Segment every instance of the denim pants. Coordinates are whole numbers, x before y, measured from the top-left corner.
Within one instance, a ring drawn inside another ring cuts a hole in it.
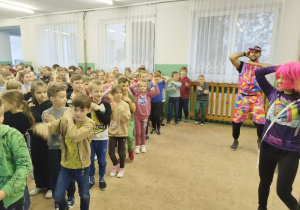
[[[167,118],[167,122],[168,124],[171,120],[172,114],[173,105],[174,106],[175,114],[175,124],[179,123],[178,122],[178,118],[179,104],[179,97],[169,97],[168,112]]]
[[[101,178],[103,179],[106,171],[106,167],[107,163],[106,161],[107,145],[108,140],[92,140],[91,145],[91,157],[90,174],[89,172],[90,179],[90,183],[94,183],[95,167],[95,163],[94,165],[95,159],[94,161],[95,155],[96,153],[98,162],[99,170],[99,183]]]
[[[23,199],[24,199],[23,202],[23,209],[25,210],[29,210],[31,205],[30,195],[29,194],[27,182],[25,187]]]
[[[189,98],[185,99],[179,99],[179,113],[178,117],[180,121],[182,118],[182,110],[183,110],[185,118],[186,119],[188,119],[188,108]]]
[[[196,101],[195,112],[195,121],[199,121],[199,114],[201,108],[201,123],[204,123],[205,119],[206,110],[208,102],[207,100],[198,100]]]
[[[89,190],[89,179],[90,167],[87,167],[83,169],[68,169],[62,166],[61,167],[58,179],[56,185],[53,198],[54,196],[55,203],[59,205],[59,210],[63,210],[67,208],[67,202],[65,196],[66,191],[70,184],[73,179],[75,179],[78,185],[79,194],[80,198],[80,210],[89,210],[90,197]]]

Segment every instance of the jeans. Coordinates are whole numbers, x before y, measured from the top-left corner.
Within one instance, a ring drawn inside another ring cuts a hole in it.
[[[188,119],[188,108],[189,98],[185,99],[179,99],[179,116],[178,114],[179,122],[182,118],[182,108],[185,116],[185,119]]]
[[[23,201],[23,210],[29,210],[29,209],[31,205],[30,197],[28,189],[28,185],[26,184],[24,192]]]
[[[273,177],[276,166],[278,165],[277,190],[277,194],[289,209],[295,209],[298,204],[297,200],[291,194],[292,190],[292,186],[298,169],[299,162],[299,158],[297,152],[291,152],[276,148],[268,144],[263,141],[261,145],[260,151],[259,164],[259,172],[260,180],[258,192],[259,198],[259,207],[266,208],[271,184],[273,180]]]
[[[195,121],[199,121],[199,112],[201,108],[201,123],[204,123],[205,119],[206,110],[208,102],[207,100],[197,100],[195,108]]]
[[[169,97],[168,112],[167,118],[167,122],[168,124],[171,120],[172,114],[173,105],[174,106],[175,112],[175,124],[178,124],[178,119],[179,103],[179,97]]]
[[[106,171],[106,167],[107,163],[106,161],[107,145],[108,140],[92,140],[91,145],[91,159],[90,172],[89,177],[90,175],[90,182],[93,183],[94,183],[95,167],[95,163],[94,165],[95,159],[94,161],[95,155],[96,153],[98,162],[99,170],[99,181],[104,178],[104,175]]]
[[[65,196],[66,191],[70,184],[73,179],[75,179],[78,185],[79,194],[80,198],[80,210],[89,210],[90,197],[89,190],[89,179],[90,167],[87,167],[83,169],[68,169],[62,166],[61,167],[58,179],[56,185],[53,198],[54,198],[55,202],[59,206],[59,210],[65,210],[67,206],[67,202]]]
[[[13,204],[11,205],[7,208],[4,207],[3,201],[0,201],[0,210],[23,210],[23,197],[17,201]]]

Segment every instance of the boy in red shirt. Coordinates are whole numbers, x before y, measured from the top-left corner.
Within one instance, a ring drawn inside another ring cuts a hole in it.
[[[178,120],[181,121],[182,115],[182,109],[183,109],[185,117],[185,122],[188,122],[188,107],[190,88],[191,90],[190,79],[186,76],[187,74],[187,69],[186,67],[182,67],[180,70],[180,76],[178,80],[178,82],[181,82],[182,84],[181,88],[180,89],[179,107],[179,111]]]

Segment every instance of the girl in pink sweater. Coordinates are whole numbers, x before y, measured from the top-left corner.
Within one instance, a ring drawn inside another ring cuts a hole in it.
[[[146,152],[145,139],[146,131],[145,129],[147,125],[147,120],[150,114],[151,108],[151,103],[150,99],[158,95],[160,92],[156,82],[153,82],[154,88],[147,91],[147,82],[138,81],[140,82],[136,83],[135,83],[130,86],[130,89],[136,100],[136,111],[134,114],[134,119],[136,134],[136,145],[135,152],[136,154],[140,153],[140,149],[144,154]]]

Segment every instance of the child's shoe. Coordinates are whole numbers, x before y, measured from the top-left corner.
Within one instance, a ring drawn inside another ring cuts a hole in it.
[[[49,189],[45,195],[45,198],[48,199],[52,198],[52,191],[50,190]]]
[[[153,128],[150,133],[151,134],[152,134],[156,133],[156,129],[154,128]]]
[[[146,140],[149,140],[150,138],[147,134],[145,137]]]
[[[140,152],[140,146],[136,146],[135,149],[135,154],[139,154]]]
[[[134,154],[133,150],[129,151],[128,150],[129,156],[129,158],[132,162],[134,159]]]
[[[110,175],[111,177],[116,176],[118,169],[118,165],[120,164],[113,166],[112,171],[111,169]]]
[[[91,183],[90,181],[89,186],[89,191],[91,191],[95,183],[96,182]]]
[[[117,175],[118,178],[122,178],[124,176],[125,170],[124,168],[120,168]]]
[[[200,122],[196,121],[195,120],[195,124],[198,124]]]
[[[46,190],[46,188],[35,188],[29,192],[30,197],[31,196],[34,196],[41,192],[42,191]]]
[[[100,190],[104,191],[105,189],[106,191],[106,185],[105,181],[101,181],[100,183],[99,181],[99,186]]]
[[[75,203],[75,197],[68,197],[67,203],[68,205],[68,209],[72,209],[74,207]]]
[[[141,146],[141,151],[142,153],[146,153],[146,146],[144,145]]]

